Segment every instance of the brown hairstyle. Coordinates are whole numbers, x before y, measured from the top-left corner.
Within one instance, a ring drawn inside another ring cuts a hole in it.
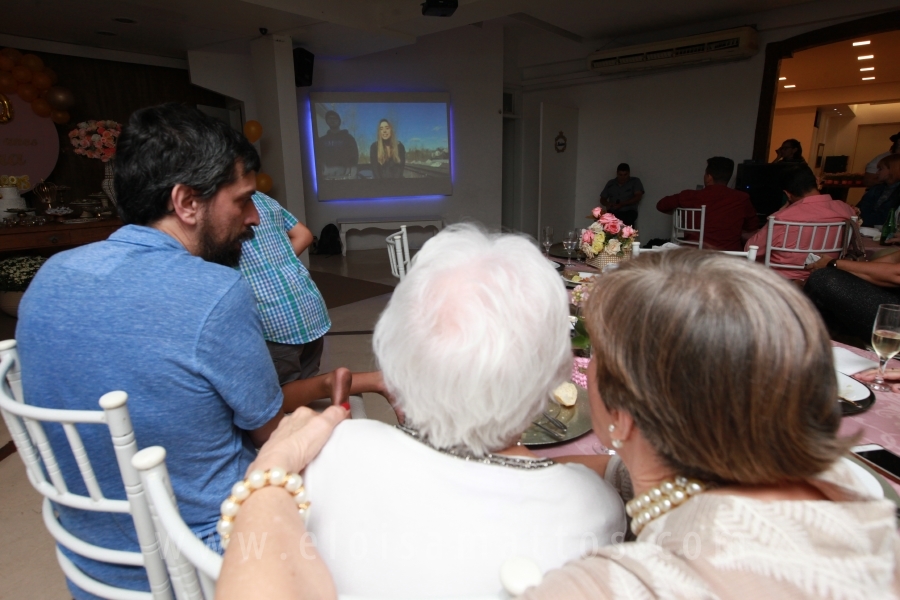
[[[848,449],[851,440],[837,438],[840,418],[830,342],[824,326],[813,305],[794,286],[770,270],[745,260],[709,251],[679,250],[643,255],[605,276],[589,297],[585,310],[593,348],[600,395],[608,410],[625,410],[665,463],[677,473],[710,482],[754,484],[799,481],[823,472]]]
[[[379,122],[376,132],[377,146],[377,154],[378,162],[382,165],[389,159],[399,164],[400,160],[398,153],[398,139],[392,123],[387,119],[383,117]],[[386,156],[385,145],[380,135],[380,127],[382,123],[387,123],[391,131],[391,136],[388,145],[390,156]]]

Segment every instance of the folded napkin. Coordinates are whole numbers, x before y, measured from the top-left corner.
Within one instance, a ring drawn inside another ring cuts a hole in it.
[[[880,237],[880,230],[872,227],[859,227],[859,231],[862,236],[870,238],[876,238]]]
[[[846,349],[838,347],[833,347],[833,357],[835,370],[846,375],[853,375],[862,371],[879,366],[877,362],[858,355]]]

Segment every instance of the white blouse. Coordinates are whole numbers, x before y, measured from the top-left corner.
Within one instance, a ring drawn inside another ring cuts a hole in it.
[[[308,528],[335,581],[338,593],[400,598],[495,594],[502,590],[499,578],[500,567],[506,559],[516,556],[531,558],[546,572],[590,551],[623,539],[625,528],[624,505],[614,489],[590,469],[578,464],[557,464],[544,468],[528,470],[467,460],[441,453],[397,429],[375,420],[341,422],[320,455],[306,468],[305,483],[312,504]]]

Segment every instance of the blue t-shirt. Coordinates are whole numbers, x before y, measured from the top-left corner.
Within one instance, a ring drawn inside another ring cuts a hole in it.
[[[159,444],[167,450],[167,465],[183,519],[203,539],[214,533],[220,504],[236,481],[242,478],[255,453],[244,431],[256,429],[270,421],[282,407],[283,396],[264,339],[252,291],[237,271],[193,256],[173,237],[150,227],[125,226],[104,241],[54,255],[40,270],[22,299],[16,334],[21,361],[23,390],[28,403],[49,408],[99,410],[98,399],[108,391],[123,390],[129,394],[128,405],[139,449]],[[131,516],[89,512],[57,506],[62,523],[69,531],[93,544],[121,550],[139,550]],[[125,494],[107,427],[81,424],[78,428],[105,497],[125,500]],[[110,585],[149,590],[144,569],[112,566],[66,554],[91,577]],[[71,492],[87,493],[61,426],[47,425],[46,430]],[[93,597],[71,587],[76,599]]]

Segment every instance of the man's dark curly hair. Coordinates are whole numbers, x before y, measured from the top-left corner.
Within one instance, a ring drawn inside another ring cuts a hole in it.
[[[260,158],[255,148],[244,136],[223,122],[209,116],[194,108],[174,103],[140,109],[132,114],[117,143],[114,182],[120,216],[126,224],[150,225],[161,219],[166,213],[172,190],[177,183],[191,187],[201,200],[209,200],[223,187],[235,182],[239,175],[238,163],[243,173],[260,170]]]

